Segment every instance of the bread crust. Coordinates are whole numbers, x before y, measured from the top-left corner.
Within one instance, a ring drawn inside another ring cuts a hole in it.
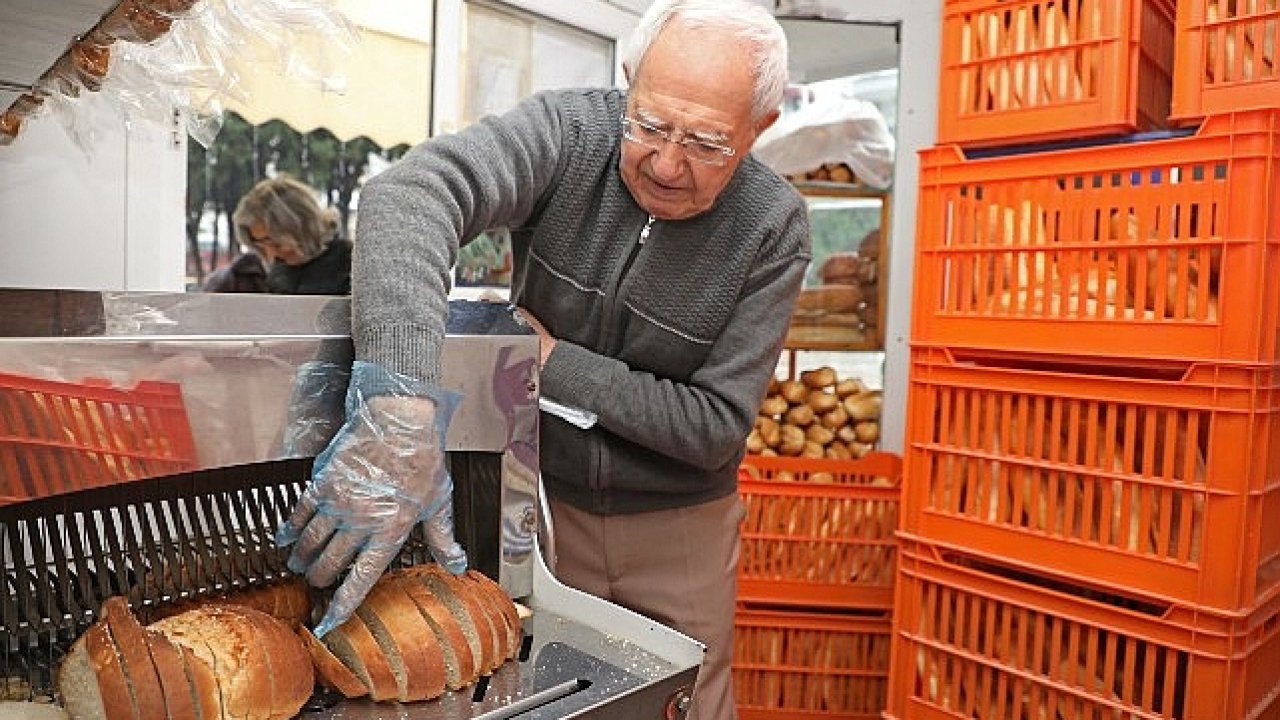
[[[420,612],[436,632],[446,655],[446,680],[450,689],[457,690],[474,682],[478,672],[475,658],[458,619],[445,606],[421,581],[418,577],[394,570],[389,575],[415,604]]]
[[[283,581],[239,591],[164,603],[150,609],[143,615],[142,620],[152,622],[210,604],[237,605],[249,607],[275,617],[294,629],[309,621],[312,608],[311,595],[304,580],[300,577],[293,577]]]
[[[475,582],[482,592],[487,595],[491,604],[499,613],[507,628],[508,638],[507,651],[504,655],[504,661],[514,658],[519,651],[523,640],[523,625],[514,603],[506,591],[497,583],[479,571],[472,569],[467,571],[466,577]]]
[[[436,697],[445,690],[445,680],[443,652],[433,630],[422,617],[413,603],[394,583],[380,579],[371,589],[362,606],[372,613],[386,629],[395,648],[383,648],[399,656],[406,680],[398,698],[404,703]]]
[[[240,612],[259,639],[260,654],[267,662],[267,671],[271,679],[271,717],[282,720],[295,716],[309,698],[314,689],[315,677],[309,654],[286,623],[266,613],[247,608],[239,608]]]
[[[291,629],[298,627],[309,620],[311,609],[310,595],[304,580],[300,577],[294,577],[287,580],[241,592],[227,594],[221,599],[222,603],[241,605],[252,608],[271,616],[285,623]]]
[[[372,634],[358,615],[353,615],[346,622],[330,631],[340,633],[365,664],[365,669],[370,679],[370,696],[375,702],[395,699],[398,695],[397,683],[391,668]]]
[[[139,718],[119,660],[105,622],[97,621],[84,633],[85,648],[98,683],[106,718],[113,720],[120,718]]]
[[[320,683],[341,693],[348,698],[367,697],[369,690],[362,681],[305,626],[296,629],[311,657],[314,668]]]
[[[245,615],[256,612],[251,609],[232,605],[209,604],[157,622],[151,626],[175,642],[186,647],[211,668],[218,686],[223,716],[233,718],[269,718],[272,714],[272,686],[269,663],[262,649],[256,646],[256,634]]]
[[[183,659],[178,647],[157,631],[143,629],[146,644],[159,678],[164,697],[168,720],[203,720],[197,713],[196,690],[183,667]]]
[[[157,671],[148,649],[142,626],[135,619],[124,597],[114,595],[104,602],[101,611],[106,622],[119,657],[122,672],[131,689],[136,710],[142,718],[165,718],[167,714],[165,696]]]
[[[204,720],[215,720],[223,717],[222,703],[220,689],[212,667],[200,658],[189,648],[179,643],[171,641],[178,649],[182,658],[184,672],[195,692],[197,713]]]
[[[468,607],[474,617],[478,617],[477,628],[487,628],[489,642],[486,662],[482,674],[489,675],[505,661],[505,625],[491,611],[488,604],[474,584],[467,582],[460,578],[437,566],[437,574]],[[483,629],[481,633],[482,643],[485,638]]]
[[[474,629],[478,647],[473,649],[476,659],[475,666],[477,675],[488,675],[497,665],[497,635],[488,616],[470,593],[459,592],[455,588],[456,580],[452,574],[436,565],[428,564],[404,568],[407,574],[419,578],[433,594],[437,596],[463,624],[469,623]],[[460,613],[455,611],[455,607],[460,609]]]

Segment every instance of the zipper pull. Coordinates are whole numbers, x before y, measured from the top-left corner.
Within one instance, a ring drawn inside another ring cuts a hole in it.
[[[655,221],[655,216],[649,215],[645,225],[641,231],[639,238],[639,244],[643,245],[649,236],[652,226]]]

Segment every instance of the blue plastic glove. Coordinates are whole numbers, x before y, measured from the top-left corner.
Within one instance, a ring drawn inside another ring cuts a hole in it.
[[[448,422],[461,397],[368,362],[354,363],[346,400],[346,423],[315,461],[312,480],[289,519],[278,530],[276,540],[281,546],[294,545],[287,564],[291,570],[304,575],[314,587],[327,587],[349,568],[314,632],[318,638],[348,619],[400,549],[416,523],[425,520],[429,546],[435,560],[454,574],[466,571],[466,553],[455,540],[452,513],[452,483],[445,464],[443,445]]]
[[[330,361],[314,360],[301,364],[295,374],[281,446],[282,454],[287,457],[315,457],[324,450],[344,423],[344,401],[350,378],[350,366]]]

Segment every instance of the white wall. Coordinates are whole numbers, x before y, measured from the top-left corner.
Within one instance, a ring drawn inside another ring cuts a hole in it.
[[[89,154],[72,141],[57,119],[49,115],[29,122],[12,146],[0,147],[0,287],[51,287],[81,289],[182,290],[184,278],[185,136],[175,143],[172,131],[146,122],[129,127],[116,115],[84,107],[80,118],[96,131]]]

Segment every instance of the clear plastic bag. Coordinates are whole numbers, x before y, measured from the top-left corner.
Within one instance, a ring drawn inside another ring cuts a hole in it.
[[[101,96],[91,104],[110,102],[125,120],[170,123],[177,112],[193,140],[208,147],[222,126],[223,107],[229,102],[251,103],[244,79],[252,72],[273,71],[297,82],[336,92],[345,91],[345,69],[350,51],[360,36],[356,27],[339,11],[334,0],[123,0],[49,68],[39,83],[42,92],[58,97],[55,114],[76,144],[87,150],[96,133],[87,117],[72,117],[89,96]],[[12,142],[31,114],[19,112],[7,115],[0,143]]]
[[[882,114],[874,104],[858,99],[841,97],[807,105],[777,122],[758,139],[753,149],[755,156],[781,175],[795,175],[815,169],[827,164],[847,164],[862,183],[877,188],[887,188],[892,184],[895,149],[895,143]]]

